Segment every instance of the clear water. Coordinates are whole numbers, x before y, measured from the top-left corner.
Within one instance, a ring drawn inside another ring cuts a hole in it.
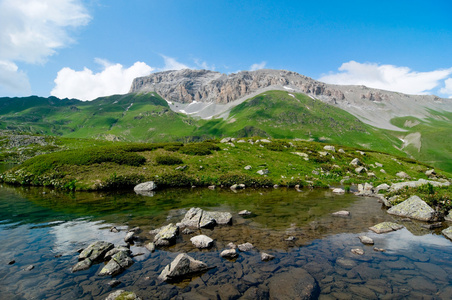
[[[304,268],[318,281],[321,289],[320,299],[452,299],[452,242],[443,237],[440,232],[423,229],[418,222],[404,222],[388,214],[375,199],[350,195],[334,195],[328,190],[304,190],[300,192],[290,189],[243,190],[235,193],[227,189],[211,191],[205,188],[167,190],[158,192],[152,197],[139,196],[129,192],[101,193],[64,193],[46,188],[0,186],[0,299],[103,299],[115,289],[124,289],[136,292],[142,299],[234,299],[260,291],[261,295],[268,295],[268,283],[274,274],[289,272],[295,268]],[[168,223],[180,221],[188,208],[196,206],[208,210],[230,211],[233,215],[233,225],[198,231],[215,239],[215,246],[209,250],[196,250],[189,241],[190,235],[182,235],[174,246],[151,253],[142,246],[152,237],[147,232]],[[140,235],[144,242],[131,246],[132,252],[144,254],[134,257],[135,264],[114,278],[122,282],[118,287],[112,288],[107,284],[113,278],[97,276],[103,264],[94,265],[89,270],[71,273],[71,268],[77,261],[77,250],[96,240],[104,240],[119,244],[123,243],[126,230],[139,225],[144,230]],[[160,283],[157,278],[163,268],[181,252],[185,252],[215,268],[198,277],[176,284]],[[251,242],[257,249],[240,255],[235,261],[223,260],[219,255],[229,242],[240,243]],[[383,221],[397,221],[405,226],[404,230],[380,235],[369,232],[368,227]],[[357,237],[363,233],[374,239],[376,248],[384,248],[386,252],[375,252],[373,246],[363,246]],[[260,260],[260,250],[277,256],[274,260],[265,263]],[[339,210],[350,210],[350,218],[331,217],[331,213]],[[245,209],[254,212],[250,217],[239,217],[236,212]],[[353,248],[362,248],[366,254],[360,256],[349,252]],[[111,225],[121,230],[118,234],[109,232]],[[295,241],[285,241],[290,236],[296,237]],[[29,271],[23,270],[30,265],[35,267]]]

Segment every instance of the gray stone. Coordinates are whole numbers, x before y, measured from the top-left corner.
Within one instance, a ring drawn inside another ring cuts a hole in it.
[[[203,228],[210,227],[214,226],[216,223],[215,219],[209,214],[200,208],[190,208],[190,209],[185,215],[183,219],[180,223],[182,227],[199,228]]]
[[[447,228],[443,230],[442,229],[442,234],[448,238],[448,239],[452,240],[452,226],[451,226]]]
[[[102,269],[99,274],[100,276],[111,275],[115,275],[119,274],[125,270],[125,269],[133,264],[133,260],[130,257],[126,251],[120,251],[114,255],[113,256],[107,264]]]
[[[341,188],[334,188],[332,191],[332,193],[339,194],[344,194],[345,192],[345,190]]]
[[[245,252],[249,251],[255,247],[251,244],[252,243],[247,242],[243,244],[240,244],[238,245],[238,249],[243,252]]]
[[[248,165],[243,168],[246,170],[251,170],[252,168],[252,166]]]
[[[338,211],[331,214],[334,216],[346,217],[350,215],[350,212],[349,211],[341,210],[343,211]]]
[[[133,241],[135,237],[135,232],[128,232],[125,237],[124,240],[126,243],[130,243],[133,242]]]
[[[264,169],[257,171],[257,174],[261,175],[265,175],[269,173],[269,170],[267,169]]]
[[[212,212],[204,212],[206,213],[215,220],[216,224],[221,225],[226,225],[231,223],[232,221],[232,214],[228,212],[221,212],[216,211]]]
[[[83,260],[87,258],[89,258],[94,262],[102,261],[104,259],[104,255],[110,250],[114,248],[114,245],[111,243],[103,241],[96,241],[88,246],[88,247],[81,252],[79,256],[79,260]]]
[[[220,142],[221,143],[227,143],[231,142],[231,138],[229,137],[225,137],[227,138],[223,138]]]
[[[390,214],[399,216],[403,217],[407,217],[423,221],[435,221],[438,219],[436,211],[421,199],[417,196],[412,196],[406,200],[401,203],[390,208],[387,212]]]
[[[404,179],[408,179],[412,178],[405,172],[401,171],[397,173],[396,172],[396,176],[401,178]]]
[[[386,192],[387,191],[391,188],[390,187],[388,184],[385,183],[383,184],[378,185],[375,189],[375,193],[377,193],[381,190]]]
[[[435,176],[437,175],[434,169],[430,169],[431,170],[427,170],[425,173],[425,175],[429,177],[431,176]]]
[[[204,262],[202,262],[194,259],[188,255],[184,253],[177,256],[171,263],[166,266],[158,277],[161,281],[168,281],[177,280],[191,274],[196,273],[207,271],[208,267]]]
[[[142,299],[135,294],[135,293],[122,290],[118,290],[114,292],[109,294],[105,300],[140,300]]]
[[[213,239],[205,235],[199,235],[192,237],[190,240],[194,246],[200,249],[207,248],[211,247],[213,244]]]
[[[131,252],[129,248],[123,246],[119,246],[112,249],[107,252],[104,257],[104,260],[109,260],[117,253],[121,251],[122,251],[126,252],[130,257],[131,253]]]
[[[362,163],[358,158],[354,158],[350,163],[350,165],[357,167],[362,165]]]
[[[93,262],[88,258],[87,258],[83,260],[78,262],[77,264],[72,267],[72,272],[78,272],[76,271],[86,270],[90,268]]]
[[[317,281],[305,270],[300,268],[295,268],[286,272],[277,274],[271,277],[268,284],[269,289],[269,293],[270,299],[280,300],[285,299],[301,299],[299,300],[317,299],[319,295],[320,291]]]
[[[328,151],[335,152],[336,152],[335,147],[330,145],[327,145],[326,147],[325,145],[323,149]]]
[[[176,237],[179,231],[179,227],[171,223],[167,225],[162,227],[161,228],[156,230],[158,232],[157,233],[154,237],[154,242],[156,246],[168,246],[174,243],[175,243]]]
[[[229,249],[223,250],[220,254],[221,257],[230,259],[232,258],[236,258],[238,256],[237,252],[235,248],[231,249]]]
[[[245,185],[243,184],[235,184],[230,187],[230,188],[234,190],[239,189],[244,189],[245,187]]]
[[[447,221],[452,222],[452,210],[450,210],[446,216],[443,218]]]
[[[135,193],[147,196],[153,196],[153,192],[156,188],[157,190],[157,186],[153,181],[149,181],[147,182],[141,183],[135,186],[134,189]]]
[[[155,250],[155,244],[153,242],[149,242],[149,243],[145,245],[145,248],[149,250],[150,252],[154,252]]]
[[[435,187],[440,187],[449,186],[451,182],[447,181],[442,182],[440,181],[436,181],[430,180],[420,179],[416,181],[411,181],[405,182],[395,183],[391,185],[390,191],[397,191],[406,187],[418,187],[423,185],[430,184]]]
[[[355,168],[355,172],[358,174],[360,174],[367,171],[368,170],[364,167],[362,166],[358,166],[360,167]]]
[[[385,233],[398,230],[403,228],[403,226],[396,223],[390,222],[383,222],[378,224],[377,224],[369,228],[371,230],[378,234]]]
[[[359,236],[360,241],[364,244],[367,245],[374,245],[374,242],[372,238],[365,236]]]
[[[268,254],[264,252],[262,252],[261,255],[261,260],[264,261],[269,261],[274,259],[275,257],[275,256]]]
[[[351,252],[354,254],[358,255],[362,255],[364,254],[364,250],[359,248],[354,248],[350,250],[352,251]]]
[[[246,215],[251,215],[251,212],[247,210],[241,210],[243,211],[239,211],[238,214],[239,215],[243,216]]]

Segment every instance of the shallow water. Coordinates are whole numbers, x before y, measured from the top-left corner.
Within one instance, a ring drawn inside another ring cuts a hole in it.
[[[235,193],[228,189],[211,191],[205,188],[181,189],[159,191],[152,197],[141,196],[128,192],[102,193],[64,193],[46,188],[0,186],[0,299],[103,299],[115,289],[132,290],[144,299],[234,299],[243,296],[267,298],[269,294],[268,284],[273,275],[303,267],[318,281],[321,289],[320,299],[450,299],[452,294],[452,242],[440,235],[440,229],[434,232],[422,228],[418,222],[404,222],[386,213],[375,199],[350,195],[334,195],[328,190],[314,190],[272,189],[258,190],[246,189]],[[233,215],[233,225],[196,231],[215,239],[215,246],[208,250],[196,250],[188,239],[193,235],[182,235],[174,246],[151,253],[142,246],[151,238],[148,231],[168,223],[181,220],[186,211],[193,206],[209,210],[230,211]],[[113,278],[97,276],[103,264],[94,265],[89,270],[71,273],[71,268],[77,261],[77,250],[96,240],[105,240],[121,245],[127,229],[140,225],[142,242],[131,246],[133,253],[144,253],[134,258],[135,264],[115,278],[123,283],[114,289],[107,284]],[[198,277],[174,285],[158,282],[157,277],[165,266],[181,252],[185,252],[215,268]],[[251,242],[256,250],[240,254],[235,261],[223,260],[219,255],[229,242],[240,243]],[[407,227],[396,232],[379,235],[369,232],[368,227],[383,221],[396,221]],[[384,248],[386,252],[374,252],[372,246],[363,246],[357,237],[363,233],[374,239],[376,248]],[[331,213],[339,210],[349,210],[352,214],[349,218],[332,217]],[[258,253],[262,251],[275,255],[275,259],[269,262],[262,262]],[[254,212],[250,217],[240,217],[236,213],[244,209]],[[360,256],[350,253],[351,248],[362,248],[366,254]],[[121,230],[118,234],[109,232],[111,225]],[[35,267],[30,271],[23,270],[30,265]],[[294,241],[285,241],[289,237],[295,237]],[[7,265],[11,260],[15,260],[15,264]]]

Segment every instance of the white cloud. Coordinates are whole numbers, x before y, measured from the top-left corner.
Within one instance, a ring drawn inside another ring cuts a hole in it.
[[[445,87],[440,90],[440,93],[444,94],[449,95],[449,98],[452,98],[452,78],[449,78],[445,80]]]
[[[351,61],[343,64],[338,70],[341,72],[324,75],[318,80],[328,83],[346,85],[364,85],[368,87],[400,92],[410,94],[426,94],[431,90],[438,87],[442,81],[452,73],[452,68],[448,69],[436,70],[428,72],[419,72],[413,71],[407,67],[400,67],[392,65],[381,65],[374,63],[360,63]]]
[[[208,65],[208,63],[199,59],[195,58],[193,60],[197,67],[202,68],[200,69],[210,70],[214,71],[215,69],[215,65]]]
[[[19,71],[17,65],[11,62],[7,61],[0,61],[0,85],[8,92],[18,95],[24,96],[30,94],[31,90],[30,84],[27,76],[23,71]]]
[[[264,69],[267,63],[267,62],[264,61],[260,63],[256,63],[250,66],[250,71],[255,71],[260,69]]]
[[[148,75],[155,69],[142,62],[137,62],[129,68],[125,68],[120,64],[114,64],[102,59],[95,59],[96,62],[104,68],[100,73],[93,73],[93,71],[87,68],[81,71],[76,71],[69,68],[64,68],[59,71],[54,81],[56,85],[50,94],[60,98],[76,98],[82,100],[92,100],[98,97],[116,94],[124,94],[128,92],[134,78]]]
[[[70,36],[70,30],[87,24],[91,18],[80,0],[0,0],[0,59],[2,62],[2,71],[6,68],[9,71],[1,76],[0,81],[0,85],[13,92],[21,94],[30,92],[30,88],[26,74],[18,69],[15,62],[19,61],[34,64],[41,64],[45,63],[48,57],[56,53],[56,49],[63,48],[74,41]],[[23,83],[16,82],[15,84],[10,83],[12,79],[24,80]]]
[[[174,58],[163,55],[160,56],[164,59],[165,66],[159,70],[163,71],[172,70],[191,69],[188,66],[179,62]]]

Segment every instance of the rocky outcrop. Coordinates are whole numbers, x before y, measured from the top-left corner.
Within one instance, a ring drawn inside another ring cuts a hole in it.
[[[438,219],[438,215],[434,209],[432,208],[420,198],[417,196],[412,196],[406,200],[390,208],[387,212],[390,214],[414,219],[424,221],[435,221]]]
[[[171,263],[167,265],[158,277],[161,281],[176,281],[186,276],[196,273],[200,273],[208,270],[208,266],[203,262],[194,259],[188,255],[184,253],[177,256]]]

